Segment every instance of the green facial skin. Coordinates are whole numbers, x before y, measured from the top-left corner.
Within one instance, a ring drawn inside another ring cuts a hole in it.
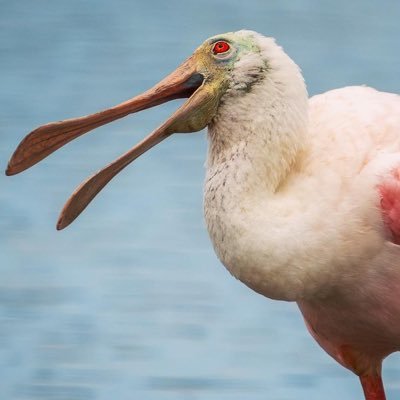
[[[200,88],[192,96],[189,100],[193,105],[183,118],[171,125],[171,131],[178,132],[195,132],[203,129],[209,124],[216,114],[221,97],[225,94],[229,86],[230,76],[235,64],[243,54],[251,52],[258,53],[260,50],[251,39],[238,37],[233,33],[227,33],[215,36],[207,40],[199,47],[196,50],[192,56],[193,62],[195,62],[197,72],[204,76],[204,81]],[[226,53],[218,54],[214,54],[213,50],[215,43],[222,41],[229,43],[230,48]]]

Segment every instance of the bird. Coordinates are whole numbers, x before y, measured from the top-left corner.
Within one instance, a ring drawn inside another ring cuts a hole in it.
[[[218,258],[232,275],[256,292],[270,299],[296,302],[311,335],[332,358],[359,377],[366,400],[385,400],[385,393],[382,378],[382,363],[385,357],[400,349],[400,95],[378,91],[368,86],[350,86],[332,90],[309,98],[301,70],[274,39],[250,30],[240,30],[210,37],[173,72],[149,90],[111,108],[86,116],[46,124],[34,130],[22,140],[9,161],[5,174],[13,175],[29,168],[72,140],[93,129],[127,115],[178,98],[187,99],[169,118],[138,144],[81,184],[69,198],[60,214],[56,229],[67,227],[115,175],[146,151],[174,133],[191,133],[207,128],[208,148],[204,189],[204,212],[207,229]]]

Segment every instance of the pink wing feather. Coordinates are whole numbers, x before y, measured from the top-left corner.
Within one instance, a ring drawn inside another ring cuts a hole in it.
[[[392,242],[399,245],[400,243],[400,169],[395,168],[379,187],[381,198],[380,204],[384,222],[386,226]]]

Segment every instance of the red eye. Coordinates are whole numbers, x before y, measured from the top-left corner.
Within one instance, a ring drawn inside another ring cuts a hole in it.
[[[219,54],[224,53],[230,50],[230,46],[227,42],[223,41],[219,41],[217,42],[216,42],[213,48],[213,53],[215,54]]]

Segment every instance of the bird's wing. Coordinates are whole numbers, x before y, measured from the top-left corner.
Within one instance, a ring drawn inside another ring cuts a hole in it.
[[[387,232],[391,241],[396,244],[400,245],[400,163],[396,166],[385,175],[378,186],[381,200],[380,205],[382,216]]]

